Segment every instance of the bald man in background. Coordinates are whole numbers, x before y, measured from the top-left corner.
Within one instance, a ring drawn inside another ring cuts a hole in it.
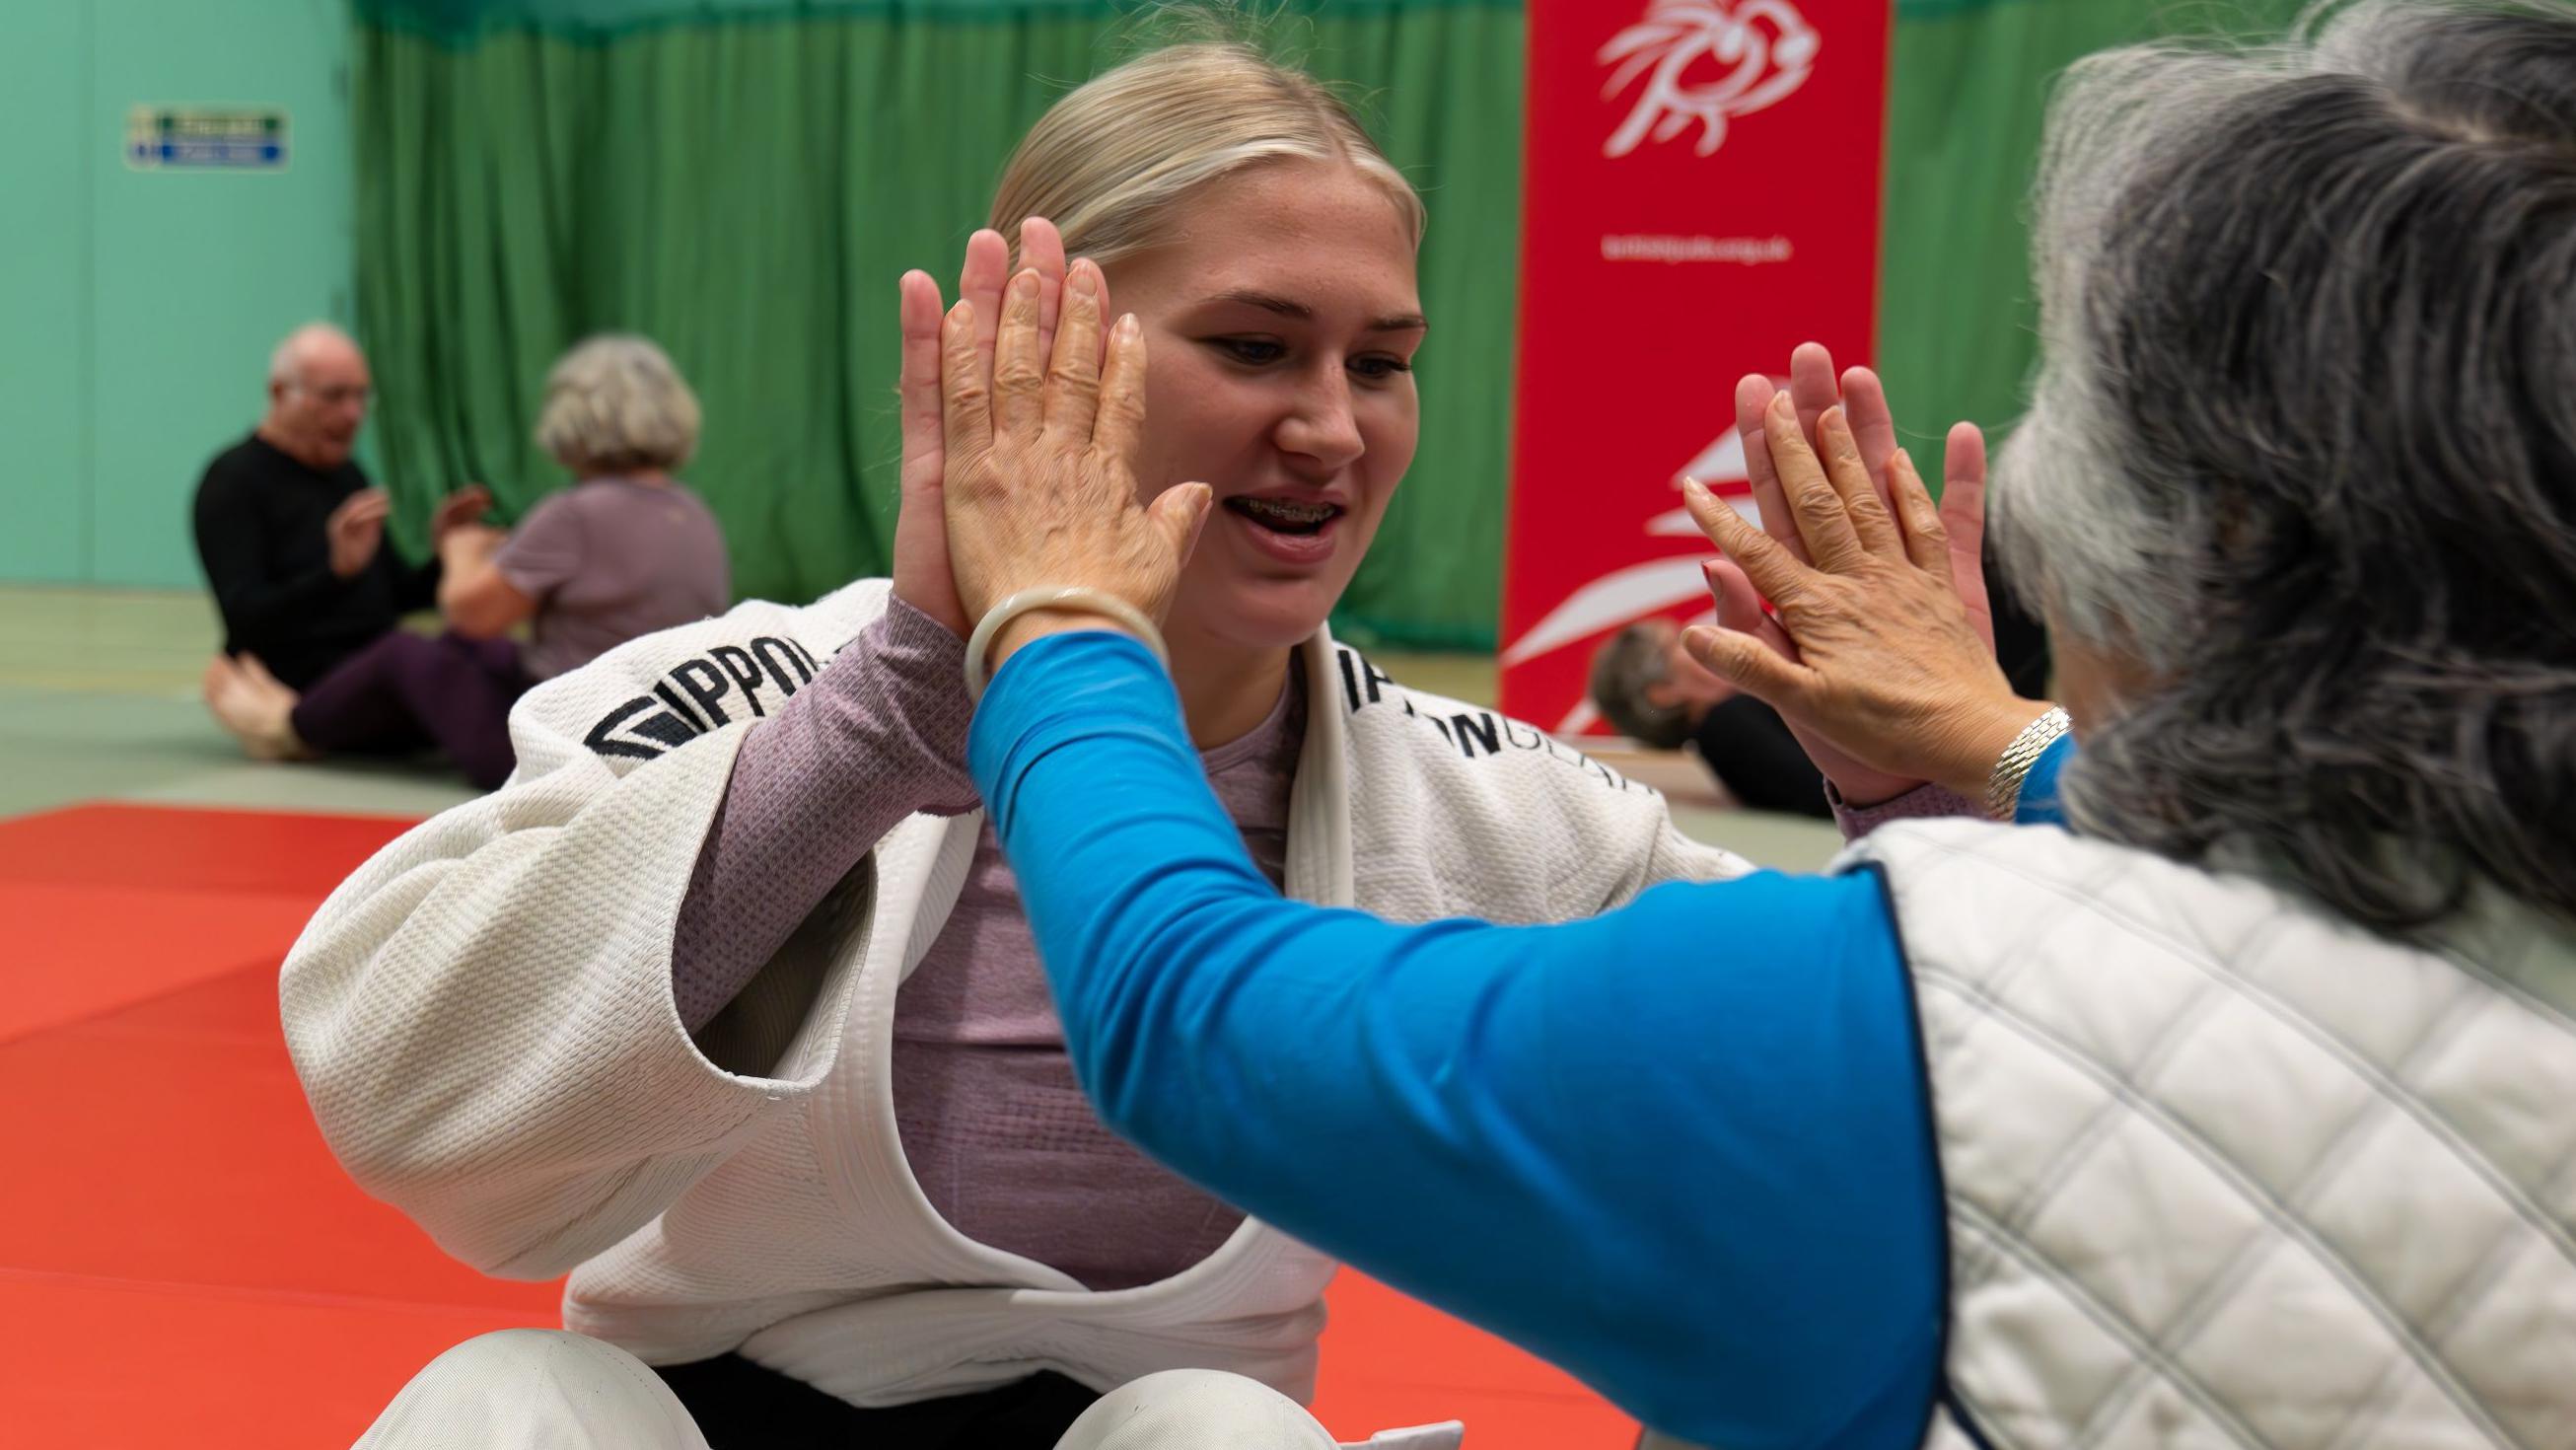
[[[267,412],[252,435],[217,456],[207,467],[194,499],[194,528],[198,551],[225,627],[223,654],[209,667],[209,698],[235,670],[263,670],[298,691],[395,626],[404,613],[433,606],[440,572],[434,542],[457,524],[480,519],[491,500],[479,485],[449,495],[432,521],[433,554],[425,564],[408,565],[383,541],[389,501],[350,457],[370,402],[371,378],[364,356],[346,333],[317,322],[290,333],[272,355]]]

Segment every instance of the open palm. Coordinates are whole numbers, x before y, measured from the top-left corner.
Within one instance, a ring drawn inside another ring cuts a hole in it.
[[[1837,378],[1829,349],[1809,342],[1793,353],[1789,389],[1804,437],[1816,447],[1818,422],[1829,407],[1842,405],[1863,464],[1883,501],[1891,497],[1889,468],[1899,446],[1893,414],[1877,374],[1866,368],[1852,368]],[[1940,511],[1948,537],[1956,596],[1991,654],[1994,628],[1982,568],[1983,500],[1987,463],[1983,434],[1974,424],[1955,425],[1947,437]],[[1751,374],[1738,383],[1734,402],[1748,473],[1765,532],[1803,562],[1807,554],[1771,454],[1763,417],[1779,390],[1769,377]],[[1813,763],[1848,803],[1863,805],[1886,801],[1924,782],[1868,767],[1832,745],[1814,726],[1785,711],[1782,716]],[[1739,566],[1721,558],[1707,567],[1721,625],[1757,638],[1787,660],[1798,660],[1798,651],[1780,625],[1765,612],[1761,596]]]

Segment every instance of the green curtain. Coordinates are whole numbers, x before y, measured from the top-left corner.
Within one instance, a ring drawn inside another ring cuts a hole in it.
[[[358,0],[356,87],[360,325],[380,377],[375,444],[414,547],[434,495],[466,479],[489,482],[514,513],[562,480],[528,440],[543,372],[568,343],[599,329],[638,330],[666,346],[706,404],[706,439],[688,475],[725,522],[744,595],[800,600],[885,567],[895,507],[894,280],[906,266],[949,270],[1017,137],[1061,91],[1118,59],[1132,32],[1110,0]],[[1375,134],[1424,191],[1433,215],[1420,281],[1435,327],[1420,368],[1425,423],[1419,458],[1336,624],[1366,644],[1492,648],[1506,501],[1516,299],[1523,27],[1518,0],[1290,0],[1281,34],[1293,58],[1352,87]],[[2278,29],[2302,0],[1896,0],[1878,360],[1919,456],[1959,417],[2005,428],[2019,410],[2035,343],[2023,208],[2049,83],[2069,61],[2099,47],[2161,34]]]
[[[662,343],[702,397],[706,435],[687,476],[724,521],[743,595],[801,600],[886,567],[896,504],[896,278],[912,265],[949,276],[1017,138],[1062,91],[1119,59],[1132,31],[1110,5],[1065,3],[640,5],[631,0],[523,0],[510,6],[411,0],[362,7],[356,71],[360,327],[378,372],[377,454],[415,532],[444,488],[480,479],[515,513],[563,480],[529,439],[545,369],[567,344],[595,330],[639,331]],[[1516,4],[1311,5],[1275,32],[1316,73],[1349,84],[1381,142],[1430,199],[1436,218],[1422,255],[1421,292],[1437,326],[1420,371],[1426,421],[1419,461],[1343,611],[1355,636],[1424,648],[1491,644],[1506,474],[1517,241],[1521,23]]]
[[[1940,441],[1955,420],[1976,420],[1997,438],[2021,412],[2037,339],[2025,210],[2049,89],[2068,64],[2097,49],[2165,36],[2278,33],[2309,0],[1897,0],[1890,100],[1877,362],[1913,454],[1928,466],[1940,457]]]

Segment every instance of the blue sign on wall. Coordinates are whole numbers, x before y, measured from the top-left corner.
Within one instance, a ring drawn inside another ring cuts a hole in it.
[[[128,166],[138,169],[191,168],[278,170],[287,166],[289,126],[285,110],[268,108],[224,108],[136,105],[129,112],[125,154]]]

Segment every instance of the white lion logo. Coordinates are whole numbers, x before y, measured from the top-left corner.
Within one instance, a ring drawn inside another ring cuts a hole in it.
[[[1616,96],[1642,73],[1649,76],[1633,110],[1602,150],[1610,159],[1627,155],[1649,137],[1659,144],[1679,136],[1695,119],[1703,129],[1695,149],[1702,157],[1714,153],[1725,139],[1729,118],[1765,109],[1797,90],[1811,74],[1822,42],[1818,33],[1788,0],[1653,0],[1645,19],[1621,32],[1599,51],[1601,65],[1619,64],[1603,91],[1605,100]],[[1721,77],[1685,84],[1683,74],[1704,56],[1727,70]]]

